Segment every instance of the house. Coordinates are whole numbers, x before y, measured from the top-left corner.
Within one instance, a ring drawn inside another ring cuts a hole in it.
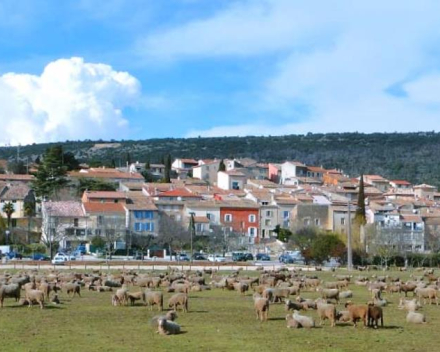
[[[305,177],[311,178],[315,178],[321,180],[323,179],[324,175],[324,174],[328,171],[321,167],[309,166],[307,166],[307,176]]]
[[[437,188],[433,186],[425,184],[422,184],[414,186],[414,193],[416,197],[421,198],[426,198],[432,200],[434,199],[434,195],[437,191]]]
[[[124,192],[108,191],[85,191],[83,194],[82,198],[82,202],[85,203],[93,202],[94,203],[121,203],[125,204],[126,202],[126,195]]]
[[[202,197],[189,191],[185,188],[176,188],[174,189],[159,193],[155,195],[155,199],[161,200],[176,201],[182,201],[200,199]]]
[[[410,189],[412,188],[412,184],[410,182],[403,180],[391,180],[390,182],[390,186],[395,189]]]
[[[259,234],[258,230],[260,226],[259,215],[259,205],[250,200],[240,200],[236,201],[224,201],[220,207],[220,219],[222,226],[226,228],[231,233],[235,233],[241,236],[243,246],[244,244],[254,244],[259,242]]]
[[[165,165],[163,164],[150,164],[150,168],[149,171],[154,178],[157,179],[163,179],[165,174]]]
[[[390,181],[386,179],[379,175],[363,175],[364,182],[378,189],[382,192],[386,192],[390,187]]]
[[[125,241],[126,231],[126,215],[123,203],[105,202],[85,202],[83,205],[84,212],[88,219],[87,226],[89,236],[101,236],[104,238],[111,238],[112,243],[118,240]]]
[[[88,217],[85,213],[81,202],[71,201],[58,201],[54,202],[50,201],[42,202],[42,239],[46,242],[58,243],[61,248],[72,248],[81,243],[89,240],[87,231],[88,227]]]
[[[292,222],[297,224],[297,226],[302,227],[306,227],[311,226],[327,231],[332,231],[332,225],[330,217],[330,205],[327,203],[299,203],[296,207],[292,208],[291,217]]]
[[[277,184],[279,184],[281,181],[281,164],[269,163],[268,166],[268,179],[273,182]]]
[[[264,189],[254,189],[252,190],[248,190],[245,198],[252,200],[260,206],[260,230],[261,238],[269,238],[275,236],[274,230],[279,223],[279,216],[278,211],[279,209],[277,205],[274,201],[274,195],[271,191]]]
[[[29,184],[36,178],[32,175],[10,174],[0,174],[0,182],[6,182],[10,184],[14,184],[21,183]]]
[[[227,190],[240,190],[244,189],[245,183],[246,185],[247,176],[243,173],[239,171],[233,170],[228,171],[219,171],[217,175],[217,185],[220,189]]]
[[[214,184],[217,180],[217,173],[219,170],[220,161],[216,160],[218,161],[214,161],[203,163],[199,165],[193,167],[193,178],[194,178],[207,181],[211,184]]]
[[[176,158],[172,164],[172,170],[177,173],[178,177],[181,179],[185,179],[190,171],[191,171],[193,167],[197,166],[199,164],[197,160],[191,159],[181,159],[177,159]]]
[[[72,171],[68,172],[68,176],[73,183],[77,183],[80,178],[86,178],[101,180],[110,183],[112,183],[119,186],[120,183],[133,182],[144,183],[144,177],[138,173],[123,172],[113,168],[104,168],[98,168],[82,169],[79,171]]]
[[[296,178],[299,177],[306,177],[307,175],[307,167],[305,164],[295,161],[285,161],[281,166],[281,183],[284,184],[297,184]]]
[[[207,201],[189,201],[185,203],[185,213],[186,217],[189,217],[191,213],[194,213],[194,216],[200,218],[207,218],[211,224],[217,225],[221,225],[220,211],[220,207],[222,203],[221,201],[213,200],[209,200]]]
[[[159,229],[159,211],[156,205],[152,202],[146,198],[130,198],[131,202],[123,205],[126,213],[125,215],[126,221],[126,227],[129,232],[138,235],[146,235],[157,236]]]

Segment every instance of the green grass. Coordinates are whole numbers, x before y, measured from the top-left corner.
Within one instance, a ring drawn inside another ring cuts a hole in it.
[[[284,305],[275,304],[270,307],[269,322],[261,323],[256,320],[251,295],[242,298],[238,293],[219,290],[190,293],[189,313],[180,313],[177,321],[182,327],[184,333],[174,336],[161,336],[155,333],[149,324],[149,319],[158,312],[151,312],[140,304],[134,307],[112,307],[110,301],[110,293],[99,293],[82,290],[83,297],[71,299],[61,294],[62,305],[57,306],[47,305],[47,309],[41,310],[36,306],[31,308],[17,306],[13,300],[7,298],[5,307],[0,312],[0,351],[224,351],[365,351],[369,350],[384,351],[437,351],[440,341],[440,306],[424,306],[422,311],[427,315],[429,324],[421,326],[409,325],[405,322],[405,312],[397,309],[399,295],[385,297],[393,303],[384,309],[384,329],[364,329],[361,323],[356,329],[349,325],[339,325],[335,328],[330,328],[328,321],[324,327],[308,330],[303,329],[291,330],[286,328]],[[366,288],[349,285],[354,292],[353,302],[364,303],[370,298]],[[303,297],[319,297],[316,292],[304,292]],[[408,277],[408,273],[386,273],[390,275]],[[332,280],[329,273],[318,273],[319,276]],[[316,318],[316,311],[310,311],[303,313]],[[140,288],[134,287],[131,291],[136,291]],[[172,294],[165,294],[166,300]],[[338,308],[343,309],[342,303]]]

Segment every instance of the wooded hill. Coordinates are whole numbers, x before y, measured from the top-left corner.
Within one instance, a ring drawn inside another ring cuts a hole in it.
[[[249,157],[262,162],[282,162],[286,160],[296,160],[311,165],[342,169],[346,173],[355,176],[361,174],[379,174],[389,179],[404,179],[414,183],[427,183],[440,186],[440,133],[427,132],[417,133],[392,133],[382,134],[342,133],[295,135],[260,137],[255,136],[243,137],[195,138],[184,139],[172,138],[161,139],[109,141],[68,141],[54,144],[62,144],[64,152],[72,152],[80,161],[95,165],[120,166],[126,164],[127,160],[153,163],[161,161],[165,155],[169,154],[173,157],[200,158],[232,158]],[[25,160],[34,160],[53,144],[34,144],[20,147],[20,159]],[[1,147],[0,152],[0,159],[16,160],[18,147]]]

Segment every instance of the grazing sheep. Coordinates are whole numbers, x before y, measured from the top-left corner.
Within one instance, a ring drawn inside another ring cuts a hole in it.
[[[287,299],[285,302],[285,309],[286,311],[293,310],[299,310],[303,309],[303,305],[294,301]]]
[[[320,320],[320,325],[323,325],[324,321],[324,320],[328,319],[331,323],[331,327],[335,327],[336,317],[336,309],[335,305],[326,303],[318,300],[317,305],[317,313]]]
[[[413,292],[413,297],[415,297],[415,292],[414,292],[417,287],[417,285],[413,283],[407,283],[400,286],[400,288],[399,293],[403,292],[405,293],[405,297],[407,297],[407,293],[409,292]]]
[[[315,327],[315,324],[313,319],[307,316],[301,315],[300,315],[298,311],[295,310],[292,316],[294,320],[296,320],[299,324],[305,328],[311,328]]]
[[[290,295],[290,290],[288,289],[273,288],[275,289],[271,289],[273,294],[272,298],[272,302],[276,303],[277,302],[281,302],[284,300],[282,299],[287,299]]]
[[[339,290],[337,289],[320,289],[317,291],[321,291],[321,297],[324,299],[335,299],[336,303],[339,304]]]
[[[298,328],[302,327],[300,323],[296,320],[295,320],[291,314],[287,314],[286,317],[287,324],[287,328]]]
[[[300,296],[297,296],[296,299],[297,302],[302,305],[303,309],[305,310],[312,309],[316,309],[316,302],[312,299],[305,299]]]
[[[348,291],[341,291],[339,294],[339,298],[342,299],[352,298],[353,296],[353,292],[350,290],[346,290]]]
[[[81,289],[80,285],[77,283],[67,283],[63,285],[63,288],[66,289],[66,292],[69,297],[71,293],[72,295],[72,299],[75,295],[75,294],[81,297],[80,291]]]
[[[186,294],[182,293],[176,293],[168,300],[168,304],[169,308],[173,308],[176,312],[179,305],[182,306],[182,310],[185,312],[188,312],[188,297]]]
[[[120,300],[119,297],[115,294],[111,296],[111,302],[113,306],[115,306],[122,305]]]
[[[15,301],[18,302],[20,298],[21,294],[20,289],[20,285],[15,283],[14,284],[2,285],[0,287],[0,307],[3,308],[4,299],[7,298],[15,298]]]
[[[130,302],[130,303],[133,307],[135,303],[135,301],[140,300],[142,300],[145,304],[146,300],[145,297],[145,293],[141,291],[140,292],[136,292],[134,293],[128,292],[128,298]]]
[[[166,335],[179,334],[181,330],[180,325],[174,322],[173,322],[162,318],[158,320],[158,329],[157,333],[161,334],[162,335]]]
[[[424,314],[411,311],[407,313],[406,320],[407,323],[420,324],[426,323],[426,318]]]
[[[40,305],[40,309],[43,309],[44,307],[44,292],[43,292],[39,290],[31,289],[29,289],[25,291],[25,297],[29,304],[29,309],[33,304],[34,302],[38,303]]]
[[[117,298],[119,302],[119,305],[128,305],[128,291],[126,287],[121,287],[123,288],[119,288],[116,292],[115,295]]]
[[[380,318],[381,326],[382,328],[383,326],[383,311],[381,307],[375,305],[370,303],[369,305],[368,303],[368,318],[367,316],[368,322],[368,326],[371,326],[375,328],[378,328],[378,323]]]
[[[268,288],[264,289],[264,290],[262,294],[262,297],[267,299],[272,302],[274,300],[273,296],[274,296],[273,288]]]
[[[254,306],[257,320],[263,321],[267,321],[268,317],[269,307],[269,300],[266,298],[260,296],[259,294],[255,293],[253,296],[254,302]]]
[[[249,289],[249,285],[246,283],[240,282],[238,283],[234,283],[233,285],[235,290],[242,294],[243,296]]]
[[[366,305],[355,305],[351,302],[347,302],[345,305],[349,312],[350,317],[350,321],[354,324],[354,327],[358,326],[356,325],[358,320],[363,320],[364,324],[364,328],[365,327],[367,326],[368,310],[368,306]]]
[[[154,291],[150,291],[146,290],[144,294],[144,301],[146,305],[150,307],[150,310],[153,310],[153,306],[155,305],[158,307],[158,311],[162,311],[163,309],[163,294],[162,292]]]
[[[422,297],[423,299],[424,304],[426,304],[426,300],[429,299],[429,304],[432,304],[432,300],[434,299],[436,303],[436,305],[439,305],[437,293],[438,292],[436,289],[430,288],[416,288],[414,291],[415,295],[416,294],[419,299],[419,301]]]

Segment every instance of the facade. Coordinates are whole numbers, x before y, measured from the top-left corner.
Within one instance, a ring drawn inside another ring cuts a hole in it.
[[[284,184],[297,184],[296,178],[301,177],[307,177],[307,166],[299,162],[295,161],[287,161],[281,165],[281,183]]]
[[[197,166],[193,167],[193,178],[195,178],[209,182],[210,184],[214,184],[217,180],[217,171],[218,173],[220,161],[213,161],[207,163],[201,164]]]
[[[246,175],[239,171],[230,170],[232,171],[222,171],[218,172],[217,177],[217,185],[220,189],[227,190],[243,190],[247,179]]]
[[[259,229],[260,225],[259,220],[259,207],[254,202],[241,200],[243,201],[231,202],[222,204],[220,208],[220,219],[222,226],[226,228],[229,232],[233,232],[242,236],[245,244],[253,244],[259,242]]]

